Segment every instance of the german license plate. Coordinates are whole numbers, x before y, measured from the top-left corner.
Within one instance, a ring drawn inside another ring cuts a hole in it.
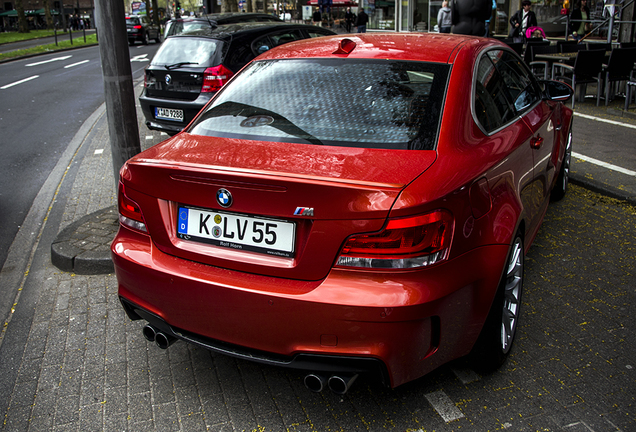
[[[183,110],[155,107],[155,118],[165,120],[177,121],[184,122],[184,114]]]
[[[284,257],[293,257],[294,250],[295,224],[291,222],[249,216],[237,214],[185,207],[179,207],[178,213],[179,217],[177,231],[178,238],[203,242],[226,248],[249,251]]]

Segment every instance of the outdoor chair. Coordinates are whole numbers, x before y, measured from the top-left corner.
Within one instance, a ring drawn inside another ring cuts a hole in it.
[[[587,49],[590,50],[598,50],[609,51],[613,48],[611,43],[592,43],[588,42],[587,45]]]
[[[557,46],[552,46],[539,45],[535,46],[530,46],[531,54],[529,66],[535,76],[540,79],[549,79],[551,75],[550,70],[552,62],[547,60],[540,59],[536,59],[536,54],[554,54],[558,53]]]
[[[525,45],[521,42],[511,42],[506,41],[505,43],[517,53],[517,54],[522,55],[523,49],[523,45]]]
[[[592,83],[596,83],[597,87],[597,101],[596,105],[599,106],[601,93],[602,81],[602,71],[605,52],[601,50],[582,50],[578,52],[573,66],[561,63],[554,63],[552,69],[554,79],[570,83],[576,94],[576,86],[579,85],[583,86],[580,91],[580,99],[583,100],[586,94],[587,84]],[[576,97],[572,96],[572,109],[574,106]]]
[[[631,100],[632,92],[631,94],[632,87],[636,87],[636,79],[633,78],[626,82],[626,89],[625,106],[624,111],[628,111]]]
[[[533,62],[532,55],[532,47],[543,46],[548,46],[550,45],[550,41],[545,40],[533,41],[527,40],[529,41],[525,44],[524,61],[525,63],[529,65],[532,60]]]
[[[556,43],[556,45],[558,52],[563,53],[561,52],[566,52],[568,51],[563,51],[562,48],[563,45],[577,45],[578,43],[578,41],[574,40],[567,40],[569,41],[561,40],[557,40]]]
[[[577,43],[571,44],[564,44],[560,45],[560,47],[561,53],[565,53],[578,52],[582,50],[587,50],[587,45],[576,42]]]
[[[635,60],[636,62],[636,48],[619,48],[612,50],[608,63],[604,67],[605,101],[605,105],[607,106],[610,99],[612,83],[616,83],[622,81],[629,81],[633,71]]]

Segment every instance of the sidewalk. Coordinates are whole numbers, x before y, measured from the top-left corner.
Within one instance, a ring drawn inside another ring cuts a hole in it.
[[[348,412],[346,403],[332,395],[310,395],[298,380],[290,380],[278,368],[269,368],[265,379],[257,366],[180,343],[165,350],[149,347],[141,332],[143,323],[130,321],[125,315],[117,297],[117,285],[110,260],[109,245],[117,230],[116,185],[113,175],[106,114],[101,108],[70,165],[52,207],[53,219],[59,218],[59,225],[50,220],[42,239],[54,238],[53,242],[41,244],[30,267],[31,273],[10,324],[12,332],[4,332],[0,347],[26,346],[24,350],[11,351],[12,362],[3,364],[0,392],[6,399],[7,406],[0,405],[1,412],[6,412],[0,431],[86,430],[266,430],[250,422],[253,417],[271,419],[265,429],[274,430],[282,411],[286,425],[295,425],[292,430],[328,430],[330,425],[308,424],[305,417],[294,418],[301,412],[311,412],[320,405],[300,401],[324,397],[335,414]],[[572,165],[572,182],[636,204],[636,181],[630,176],[575,158]],[[616,116],[620,100],[609,110],[590,103],[577,103],[577,123],[582,123],[580,114],[636,124],[633,118]],[[137,106],[142,150],[167,138],[144,127],[142,111]],[[616,157],[616,148],[594,148],[595,154]],[[437,430],[452,430],[442,423]],[[242,382],[252,383],[249,393]],[[634,139],[624,144],[633,146]],[[29,286],[40,281],[42,286]],[[636,166],[624,167],[636,171]]]

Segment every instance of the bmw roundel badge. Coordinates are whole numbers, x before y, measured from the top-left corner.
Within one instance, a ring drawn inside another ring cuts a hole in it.
[[[222,207],[227,208],[231,206],[233,202],[233,199],[231,193],[226,189],[223,188],[218,190],[216,195],[217,201]]]
[[[172,78],[170,74],[166,74],[165,78],[165,82],[168,86],[169,85],[172,83]]]

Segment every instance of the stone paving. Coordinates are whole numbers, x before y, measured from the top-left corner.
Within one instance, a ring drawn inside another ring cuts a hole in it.
[[[420,379],[391,391],[368,377],[360,377],[348,394],[340,397],[329,392],[311,393],[302,385],[303,373],[237,360],[179,342],[162,351],[142,337],[143,323],[128,320],[117,298],[117,283],[113,274],[85,275],[62,271],[52,264],[44,244],[36,254],[15,312],[0,340],[0,362],[8,390],[0,396],[0,431],[202,431],[337,431],[370,430],[419,431],[492,430],[581,432],[585,431],[636,430],[636,347],[631,332],[635,323],[631,313],[636,296],[633,280],[635,264],[636,212],[631,205],[622,204],[574,186],[564,201],[552,206],[527,260],[523,318],[513,355],[501,370],[489,376],[478,376],[459,360]],[[88,215],[117,204],[105,114],[96,122],[73,163],[76,169],[63,195],[52,206],[65,205],[58,224],[49,228],[59,232]],[[142,147],[162,139],[141,128]]]

